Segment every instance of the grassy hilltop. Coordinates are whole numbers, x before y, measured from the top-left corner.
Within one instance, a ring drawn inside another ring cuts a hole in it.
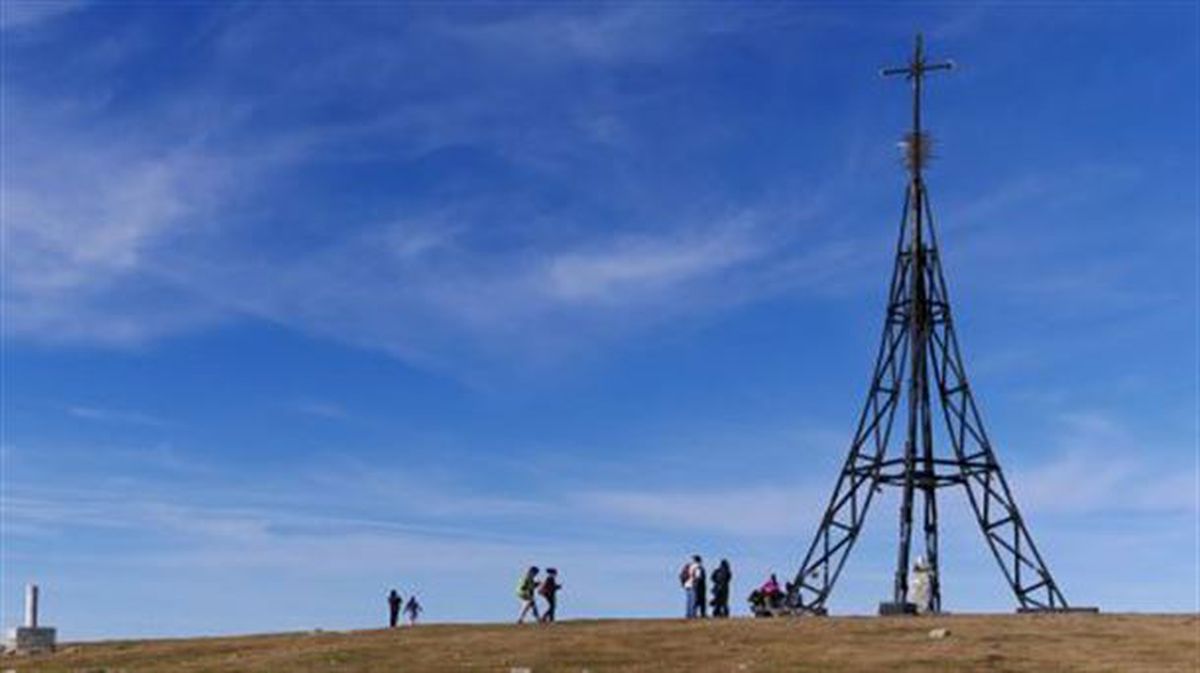
[[[143,641],[121,641],[63,646],[54,656],[4,659],[0,671],[96,673],[239,671],[266,673],[332,671],[343,673],[412,671],[499,671],[527,668],[534,673],[632,671],[808,671],[828,673],[855,671],[1110,671],[1116,673],[1194,672],[1200,670],[1200,617],[1193,615],[963,615],[932,618],[818,618],[767,620],[736,619],[725,621],[643,620],[573,621],[545,627],[533,625],[427,625],[409,629]],[[936,640],[928,635],[935,628],[949,628],[950,636]]]

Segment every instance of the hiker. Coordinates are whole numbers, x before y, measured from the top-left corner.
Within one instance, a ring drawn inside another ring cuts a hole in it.
[[[554,622],[556,618],[556,610],[557,592],[564,586],[557,581],[557,569],[549,567],[546,571],[546,577],[539,586],[538,592],[546,601],[546,609],[541,618],[541,622]]]
[[[686,602],[685,613],[685,618],[692,618],[695,614],[696,610],[695,606],[696,596],[694,589],[695,581],[695,570],[699,563],[700,559],[699,555],[693,555],[691,559],[682,566],[679,573],[679,579],[682,589],[684,590]]]
[[[730,564],[726,559],[722,559],[717,568],[711,572],[712,592],[712,614],[714,618],[729,618],[729,594],[732,575]]]
[[[389,628],[396,628],[402,603],[402,599],[399,593],[393,588],[387,597],[389,612]]]
[[[535,598],[535,590],[538,584],[537,577],[540,570],[535,566],[531,566],[519,581],[516,593],[522,604],[517,623],[521,624],[526,616],[531,612],[535,621],[540,619],[538,609]]]
[[[707,612],[706,571],[699,556],[694,556],[695,566],[695,578],[693,587],[695,595],[695,609],[700,618],[707,618]]]
[[[408,620],[410,626],[415,626],[419,615],[423,610],[423,608],[414,595],[411,595],[404,607],[404,612]]]

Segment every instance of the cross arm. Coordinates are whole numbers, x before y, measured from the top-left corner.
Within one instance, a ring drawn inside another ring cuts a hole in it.
[[[881,76],[904,75],[911,77],[917,73],[923,73],[936,70],[949,70],[955,68],[955,64],[952,60],[938,63],[928,63],[922,62],[912,65],[897,67],[881,68],[880,73]]]

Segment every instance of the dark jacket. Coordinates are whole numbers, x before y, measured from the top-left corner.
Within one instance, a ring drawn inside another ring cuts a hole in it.
[[[732,574],[728,565],[720,565],[710,573],[714,592],[728,592],[729,586],[732,578]]]

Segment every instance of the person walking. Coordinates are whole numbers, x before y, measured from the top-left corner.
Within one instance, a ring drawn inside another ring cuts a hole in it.
[[[541,583],[539,587],[539,592],[546,601],[546,608],[541,618],[541,622],[554,622],[556,618],[556,614],[557,592],[564,586],[557,581],[557,569],[549,567],[546,571],[546,577]]]
[[[414,595],[411,595],[404,607],[404,612],[408,620],[409,626],[415,626],[420,613],[423,612],[423,608]]]
[[[538,585],[537,577],[540,570],[535,566],[531,566],[522,577],[519,581],[517,587],[517,595],[522,605],[517,622],[519,625],[531,611],[535,621],[539,620],[539,613],[535,598],[535,591]]]
[[[707,618],[707,612],[706,572],[701,559],[698,555],[694,557],[695,567],[694,571],[695,575],[695,579],[693,587],[695,594],[695,609],[699,618]]]
[[[712,614],[714,618],[729,618],[729,597],[732,574],[730,564],[726,559],[722,559],[717,568],[713,570],[711,575],[712,587]]]
[[[393,588],[387,597],[389,612],[389,628],[396,628],[402,603],[402,599],[399,593]]]

